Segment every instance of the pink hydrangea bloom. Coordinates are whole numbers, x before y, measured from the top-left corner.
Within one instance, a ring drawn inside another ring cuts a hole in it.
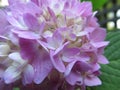
[[[4,11],[0,9],[0,14],[2,15],[2,19],[0,19],[1,24],[0,25],[0,79],[3,81],[0,81],[0,85],[7,84],[11,85],[11,83],[17,85],[22,90],[30,89],[35,90],[74,90],[79,87],[81,90],[85,90],[87,86],[92,86],[101,85],[101,81],[98,77],[100,74],[100,64],[107,64],[109,63],[103,54],[104,54],[104,49],[108,44],[110,42],[104,40],[106,36],[106,32],[105,29],[101,28],[97,22],[97,20],[92,10],[92,6],[91,2],[79,2],[79,0],[9,0],[9,6]],[[21,84],[26,85],[21,87]],[[10,88],[12,89],[14,85]]]

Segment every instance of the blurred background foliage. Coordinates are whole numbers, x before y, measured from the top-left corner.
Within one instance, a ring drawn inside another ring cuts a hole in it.
[[[93,5],[93,11],[98,11],[98,13],[96,15],[97,19],[98,17],[98,22],[99,22],[101,26],[107,29],[107,31],[113,31],[114,30],[115,31],[120,29],[120,0],[80,0],[83,1],[91,1]]]
[[[102,8],[102,6],[109,0],[80,0],[83,1],[91,1],[93,5],[93,10],[97,10]]]

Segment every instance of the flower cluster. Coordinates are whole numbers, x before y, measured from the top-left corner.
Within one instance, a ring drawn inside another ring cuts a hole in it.
[[[25,84],[29,88],[35,87],[33,90],[74,90],[79,87],[84,90],[86,86],[92,86],[101,85],[101,81],[98,77],[100,74],[100,64],[107,64],[108,62],[104,55],[104,49],[108,44],[110,42],[104,41],[106,34],[105,29],[101,28],[97,22],[95,15],[92,11],[92,7],[91,2],[81,2],[78,0],[8,0],[9,6],[5,9],[0,11],[0,83],[1,87],[0,88],[4,88],[6,84],[12,84],[12,86],[22,83],[24,86],[19,85],[22,90],[24,90]],[[37,89],[37,84],[38,86],[39,89]],[[11,86],[8,88],[12,88]],[[0,89],[1,90],[5,89]]]

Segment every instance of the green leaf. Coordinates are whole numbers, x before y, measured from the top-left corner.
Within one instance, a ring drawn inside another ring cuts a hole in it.
[[[91,1],[93,5],[93,10],[96,10],[102,8],[100,7],[104,7],[102,6],[109,0],[80,0],[83,1]]]
[[[16,87],[17,88],[13,88],[13,90],[20,90],[20,89]]]
[[[102,84],[101,86],[93,87],[92,86],[92,90],[120,90],[120,32],[118,31],[116,32],[112,32],[108,33],[106,40],[110,41],[110,43],[106,49],[105,50],[105,55],[108,59],[110,62],[108,65],[101,65],[102,69],[101,68],[102,74],[100,77],[101,81],[102,79]]]

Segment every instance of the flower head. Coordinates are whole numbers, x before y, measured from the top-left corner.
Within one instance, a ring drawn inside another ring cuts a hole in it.
[[[77,0],[20,0],[22,1],[16,0],[9,0],[9,4],[8,9],[5,14],[1,9],[2,15],[5,19],[5,21],[0,18],[0,22],[4,22],[0,26],[0,64],[6,67],[4,69],[0,67],[4,73],[0,78],[3,78],[4,82],[7,84],[13,83],[22,80],[24,85],[31,84],[36,87],[37,86],[33,84],[40,84],[39,87],[48,89],[48,86],[52,90],[58,90],[59,87],[63,90],[73,90],[79,86],[83,90],[85,90],[85,86],[92,86],[101,85],[101,81],[98,77],[100,74],[100,64],[107,64],[108,62],[104,55],[104,49],[108,44],[110,42],[104,41],[106,34],[105,29],[101,28],[98,23],[92,10],[92,6],[91,2],[80,2]],[[4,32],[5,29],[2,30],[3,27],[7,27],[8,32]],[[5,59],[8,63],[7,65],[3,62]],[[46,85],[47,82],[50,85]]]

